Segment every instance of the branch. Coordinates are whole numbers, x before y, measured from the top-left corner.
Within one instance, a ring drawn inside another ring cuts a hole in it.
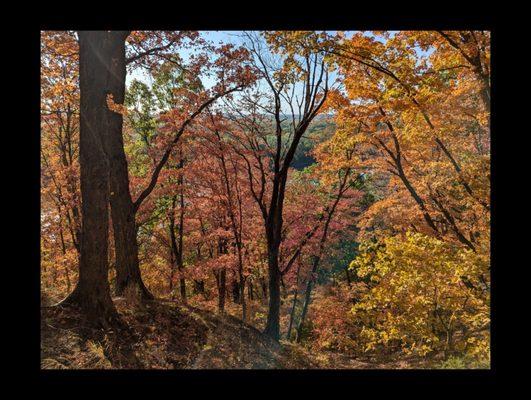
[[[176,43],[175,41],[170,41],[170,42],[165,45],[164,45],[157,47],[152,48],[140,53],[137,53],[136,55],[126,58],[126,64],[129,64],[143,57],[148,56],[160,51],[165,50],[166,50]]]

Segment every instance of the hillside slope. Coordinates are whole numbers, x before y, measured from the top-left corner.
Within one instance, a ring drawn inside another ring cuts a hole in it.
[[[136,369],[207,369],[211,368],[252,369],[291,368],[319,368],[317,364],[311,361],[299,351],[295,351],[289,346],[282,346],[252,327],[231,316],[220,316],[210,312],[172,302],[152,302],[145,306],[132,310],[119,300],[115,300],[117,308],[127,326],[116,330],[102,331],[95,330],[85,327],[76,309],[60,307],[42,308],[41,315],[41,368],[46,369],[104,369],[113,368]]]
[[[219,315],[209,311],[169,301],[153,301],[141,307],[131,308],[121,299],[115,299],[115,304],[125,326],[111,330],[95,330],[85,326],[77,310],[69,307],[42,307],[41,312],[41,369],[320,369],[402,369],[431,367],[427,358],[396,356],[377,357],[371,356],[350,356],[334,352],[311,352],[303,346],[283,341],[277,343],[253,327],[230,315]]]

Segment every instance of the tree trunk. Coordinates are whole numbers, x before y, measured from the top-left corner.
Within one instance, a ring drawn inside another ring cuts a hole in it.
[[[223,314],[224,312],[226,293],[226,268],[224,267],[216,272],[216,278],[218,290],[218,310],[220,314]],[[218,254],[226,254],[227,250],[226,243],[222,240],[218,240]]]
[[[240,289],[239,284],[236,278],[236,276],[234,276],[234,278],[232,280],[232,292],[233,302],[236,304],[240,304]]]
[[[287,335],[287,339],[290,340],[291,336],[292,327],[293,325],[295,312],[297,304],[298,291],[299,277],[301,266],[301,264],[299,260],[299,264],[297,269],[296,280],[294,295],[293,300],[292,307],[290,315],[290,319],[288,329]]]
[[[224,268],[222,269],[216,273],[216,278],[218,290],[218,310],[220,314],[224,313],[225,302],[226,292],[226,269]]]
[[[123,115],[119,112],[109,111],[110,115],[108,135],[110,170],[110,201],[114,235],[116,258],[116,284],[115,291],[117,296],[134,295],[142,300],[154,298],[143,283],[139,267],[136,216],[136,211],[131,196],[129,186],[128,167],[124,149],[122,129],[123,123]],[[125,93],[126,65],[125,58],[125,40],[127,33],[123,33],[117,46],[116,56],[113,60],[108,78],[108,84],[112,89],[112,101],[117,105],[123,105]]]
[[[137,229],[135,219],[135,214],[132,210],[132,203],[127,201],[125,196],[122,197],[113,195],[111,198],[111,212],[113,220],[113,226],[115,243],[116,261],[116,285],[115,292],[117,296],[131,295],[142,300],[146,300],[153,299],[153,296],[145,286],[142,279],[139,267],[137,233]]]
[[[444,354],[444,358],[447,359],[453,354],[454,350],[453,337],[453,333],[452,329],[448,328],[447,327],[446,334],[446,340]]]
[[[179,278],[181,300],[185,303],[187,302],[186,293],[186,283],[185,279],[183,275],[184,266],[183,261],[183,255],[184,247],[183,249],[184,226],[184,209],[185,205],[184,198],[184,177],[183,173],[184,161],[182,146],[182,142],[179,151],[179,166],[180,172],[178,180],[179,190],[179,223],[178,230],[179,228],[178,243],[178,254],[176,254],[177,265],[180,275],[180,280]]]
[[[245,297],[245,280],[241,274],[240,277],[240,282],[239,286],[240,290],[240,294],[242,309],[242,321],[246,322],[247,318],[247,303]]]
[[[297,302],[298,292],[297,288],[294,292],[294,294],[291,312],[290,315],[290,319],[287,333],[286,338],[288,340],[290,340],[291,336],[291,334],[294,318]]]
[[[178,239],[175,233],[175,209],[177,196],[173,196],[172,201],[172,206],[169,221],[170,219],[169,229],[170,233],[172,272],[172,281],[176,270],[178,270],[180,275],[179,280],[179,285],[181,300],[186,304],[186,283],[185,279],[182,275],[184,266],[183,263],[183,236],[184,214],[184,200],[181,192],[180,199],[180,211],[178,228],[179,232]],[[171,293],[172,299],[174,299],[173,286],[172,282],[172,291]]]
[[[71,289],[71,281],[70,277],[69,270],[68,266],[65,266],[65,277],[67,285],[67,293],[69,293]]]
[[[63,229],[62,225],[61,210],[59,206],[58,205],[59,221],[59,232],[61,245],[61,249],[63,257],[67,256],[66,255],[66,246],[64,238]],[[67,289],[66,293],[67,295],[70,293],[71,289],[71,282],[69,274],[68,266],[65,262],[64,268],[65,266],[65,276],[67,285]]]
[[[170,248],[170,268],[169,285],[168,290],[169,296],[172,301],[175,300],[174,291],[174,281],[176,266],[173,248]],[[171,224],[170,226],[170,233],[171,231]]]
[[[278,265],[278,245],[273,244],[268,250],[268,260],[269,282],[269,308],[266,326],[264,333],[268,335],[272,338],[277,341],[280,339],[280,273]]]
[[[186,293],[186,285],[185,278],[181,277],[179,280],[180,288],[180,292],[181,300],[185,303],[187,302]]]
[[[320,258],[315,256],[310,276],[309,276],[306,287],[304,300],[303,307],[297,328],[296,335],[296,342],[300,344],[301,338],[302,330],[307,313],[308,309],[311,299],[311,293],[315,276],[318,266]]]
[[[129,189],[128,167],[124,149],[122,132],[123,118],[122,113],[110,111],[110,122],[108,140],[109,145],[110,177],[110,201],[114,235],[116,258],[116,286],[115,291],[118,296],[122,296],[128,291],[139,295],[143,298],[153,298],[142,282],[139,266],[138,255],[137,230],[135,219],[135,212]],[[111,73],[109,77],[109,84],[112,88],[112,101],[118,105],[123,105],[125,93],[126,66],[125,59],[125,39],[127,35],[125,32],[123,38],[120,42],[116,57],[113,61]]]
[[[200,294],[204,296],[205,294],[205,282],[202,280],[194,280],[194,290],[196,294]]]
[[[117,319],[117,313],[111,298],[108,277],[108,238],[109,226],[108,215],[109,193],[109,163],[107,153],[107,141],[113,112],[107,108],[107,94],[114,94],[115,87],[111,84],[114,67],[124,55],[125,39],[126,35],[122,32],[94,31],[79,31],[80,97],[80,176],[82,203],[82,223],[80,247],[79,279],[76,288],[62,303],[79,305],[90,323],[97,326],[107,326]]]

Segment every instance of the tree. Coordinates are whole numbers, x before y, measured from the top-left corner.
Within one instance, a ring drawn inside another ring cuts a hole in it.
[[[111,299],[108,277],[108,214],[110,175],[110,131],[114,127],[115,113],[107,107],[107,96],[119,96],[123,89],[120,77],[125,75],[125,65],[122,61],[125,55],[125,40],[128,32],[90,31],[79,31],[80,95],[80,158],[82,211],[81,218],[82,224],[80,250],[79,279],[76,288],[63,302],[63,304],[78,304],[84,312],[91,323],[105,326],[117,319],[117,314]]]
[[[352,309],[353,315],[363,327],[359,338],[366,350],[374,349],[377,345],[394,343],[408,353],[414,352],[424,355],[436,349],[444,349],[447,358],[457,350],[485,356],[488,351],[489,336],[486,331],[490,324],[489,316],[489,283],[482,278],[488,268],[488,257],[476,254],[470,250],[417,233],[408,232],[403,236],[389,237],[378,243],[363,243],[360,256],[352,262],[351,267],[359,277],[368,277],[371,283],[368,291]],[[479,291],[466,286],[460,278],[464,275],[469,276]]]
[[[410,214],[408,218],[401,216],[401,229],[415,229],[437,237],[450,236],[475,252],[481,233],[488,223],[489,206],[488,189],[489,185],[485,149],[485,118],[472,122],[469,115],[482,115],[484,111],[479,103],[481,88],[476,85],[467,72],[458,73],[462,68],[455,68],[455,57],[450,58],[446,48],[432,48],[428,60],[418,56],[411,39],[415,34],[400,32],[383,43],[358,33],[340,50],[340,58],[350,60],[344,66],[346,96],[342,100],[337,98],[338,122],[343,136],[356,129],[359,140],[366,143],[367,164],[392,186],[400,182],[409,197],[405,202],[414,204],[420,213]],[[374,205],[366,217],[377,214],[380,219],[382,210],[389,210],[383,203],[398,202],[398,196],[404,198],[401,190]],[[482,222],[473,228],[464,222],[472,220]],[[419,34],[424,47],[426,38]],[[392,221],[391,216],[387,214],[387,221]],[[429,130],[423,124],[428,122]]]
[[[422,96],[424,92],[419,88],[431,81],[422,79],[422,73],[427,68],[423,62],[418,64],[408,40],[404,40],[403,35],[399,35],[391,38],[389,33],[384,34],[386,40],[383,44],[373,36],[371,37],[362,32],[357,32],[349,39],[345,41],[344,34],[339,33],[334,40],[328,42],[328,47],[322,47],[320,51],[335,55],[340,65],[347,70],[347,74],[352,76],[354,72],[361,69],[366,75],[369,70],[375,72],[380,78],[380,84],[384,85],[389,95],[400,98],[413,109],[412,113],[418,112],[428,127],[432,139],[445,158],[450,162],[458,181],[466,191],[466,193],[488,210],[486,202],[477,195],[465,178],[463,168],[459,160],[455,156],[453,151],[441,135],[443,131],[435,120]],[[482,84],[481,94],[485,93],[485,80],[481,80]],[[429,70],[429,74],[434,72]]]
[[[243,129],[251,129],[242,136],[240,144],[244,148],[239,153],[245,161],[252,195],[259,207],[263,218],[267,247],[267,257],[269,277],[269,307],[265,333],[277,341],[280,337],[280,282],[282,274],[279,264],[279,253],[282,237],[284,201],[289,169],[300,140],[323,105],[328,91],[328,67],[322,56],[315,52],[306,52],[298,59],[292,49],[285,46],[286,40],[282,37],[285,33],[272,34],[268,37],[269,43],[278,54],[281,60],[274,60],[264,47],[265,43],[259,38],[250,34],[247,35],[249,49],[253,56],[253,63],[268,90],[268,94],[273,100],[264,104],[264,98],[250,94],[245,96],[235,119]],[[291,110],[291,120],[288,126],[284,125],[285,117],[283,106]],[[295,90],[298,82],[303,91],[302,98],[299,103]],[[254,167],[256,161],[258,166],[258,188],[255,187]],[[273,130],[258,110],[263,111],[273,123]],[[244,114],[241,109],[252,111]],[[271,180],[268,188],[266,180]],[[252,165],[249,156],[254,158]]]

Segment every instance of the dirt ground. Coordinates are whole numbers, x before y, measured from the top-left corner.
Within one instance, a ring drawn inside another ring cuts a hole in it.
[[[283,341],[277,343],[253,327],[230,315],[219,315],[205,310],[168,301],[154,301],[142,306],[132,308],[119,299],[115,299],[116,306],[124,323],[123,327],[105,331],[92,329],[84,325],[80,315],[76,309],[63,307],[43,307],[41,313],[41,368],[46,369],[261,369],[386,369],[423,368],[427,362],[417,359],[384,360],[367,357],[359,358],[331,352],[314,353],[302,346]]]

